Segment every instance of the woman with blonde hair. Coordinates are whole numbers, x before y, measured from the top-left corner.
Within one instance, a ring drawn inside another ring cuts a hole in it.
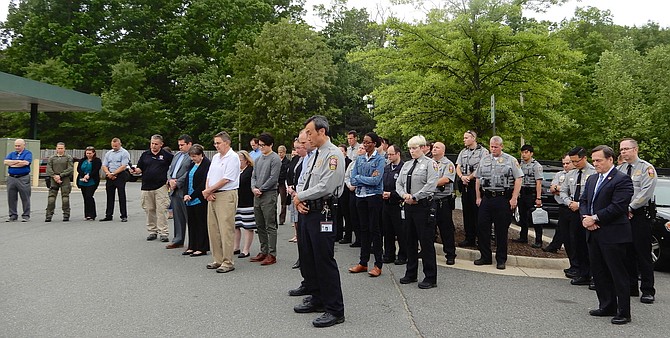
[[[249,256],[250,248],[253,240],[256,227],[254,215],[254,208],[253,193],[251,189],[251,180],[254,162],[249,153],[245,149],[238,152],[240,160],[240,183],[238,191],[238,201],[237,210],[235,218],[235,249],[234,253],[238,254],[238,258],[244,258]],[[245,228],[245,238],[243,247],[240,251],[240,245],[242,234],[241,228]]]

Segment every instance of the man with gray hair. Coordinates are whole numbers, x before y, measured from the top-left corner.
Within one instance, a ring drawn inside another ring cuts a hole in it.
[[[490,154],[483,157],[475,173],[476,181],[476,203],[479,207],[478,224],[478,246],[481,257],[474,261],[474,265],[492,265],[491,236],[491,225],[493,222],[496,239],[496,268],[501,270],[506,268],[507,253],[508,231],[511,221],[512,213],[516,207],[520,191],[523,173],[516,158],[503,152],[503,139],[498,136],[493,136],[490,140]]]
[[[23,209],[22,218],[22,222],[27,222],[30,218],[30,197],[31,193],[30,180],[30,165],[32,161],[32,154],[29,150],[25,149],[26,143],[24,139],[16,139],[14,143],[15,151],[8,154],[4,160],[4,165],[8,167],[7,188],[7,193],[9,216],[6,222],[16,221],[18,218],[17,206],[18,208],[18,197],[20,196]]]
[[[149,233],[147,241],[155,240],[160,233],[160,242],[168,242],[168,238],[169,232],[167,224],[167,208],[169,204],[169,197],[166,182],[167,173],[174,155],[168,152],[163,149],[163,139],[161,135],[156,134],[151,137],[150,144],[150,149],[142,153],[138,161],[137,166],[134,172],[143,174],[141,187],[142,193],[141,200],[141,204],[147,215],[147,229]]]
[[[46,172],[50,180],[48,199],[45,222],[51,222],[54,212],[56,199],[59,191],[61,191],[63,218],[64,223],[70,220],[70,208],[69,197],[71,190],[71,183],[73,176],[74,169],[72,156],[65,153],[65,143],[59,142],[56,147],[56,154],[49,158],[47,164]]]

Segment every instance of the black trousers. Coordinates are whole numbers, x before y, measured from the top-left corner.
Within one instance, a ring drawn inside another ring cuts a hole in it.
[[[115,197],[115,191],[118,190],[119,205],[121,218],[127,218],[127,210],[126,193],[125,188],[128,177],[127,171],[120,173],[115,180],[111,180],[107,179],[105,184],[107,201],[106,199],[106,207],[105,216],[109,218],[113,217]]]
[[[209,244],[207,220],[207,213],[208,203],[204,202],[193,206],[186,206],[188,223],[187,229],[189,241],[188,248],[189,250],[198,251],[209,251]]]
[[[630,287],[635,290],[638,286],[638,273],[641,278],[640,289],[643,295],[655,295],[653,263],[651,255],[651,249],[652,227],[651,222],[646,216],[644,212],[640,211],[634,213],[633,218],[630,220],[631,224],[633,241],[627,253],[627,267],[630,278]]]
[[[318,305],[323,304],[327,312],[337,316],[344,316],[344,306],[339,271],[334,255],[335,228],[330,232],[322,232],[320,223],[325,220],[325,215],[318,210],[299,216],[299,249],[300,269],[304,279],[303,285],[307,288],[307,292],[313,296],[311,302]]]
[[[360,238],[359,229],[360,225],[359,218],[359,214],[357,206],[357,198],[354,192],[349,191],[350,196],[349,197],[349,220],[351,224],[350,226],[347,226],[347,228],[350,228],[350,232],[354,234],[355,238],[354,242],[360,243]]]
[[[418,261],[419,257],[418,250],[419,243],[421,247],[421,256],[423,267],[424,276],[424,281],[435,284],[437,283],[437,265],[434,245],[435,231],[435,220],[430,215],[430,203],[422,203],[412,205],[405,204],[404,209],[405,218],[402,222],[405,224],[407,241],[407,253],[408,259],[406,269],[405,277],[412,279],[417,279],[418,275]]]
[[[570,219],[570,235],[574,249],[574,266],[575,264],[578,277],[590,277],[591,275],[589,250],[586,239],[586,230],[583,226],[581,217],[578,211],[573,213],[571,210]]]
[[[477,231],[479,208],[476,203],[475,180],[472,180],[466,187],[465,185],[461,195],[462,203],[463,218],[465,235],[465,240],[474,244],[477,235]]]
[[[97,188],[97,184],[92,186],[84,186],[80,187],[82,194],[84,202],[84,213],[85,217],[87,217],[95,219],[97,216],[96,206],[94,196],[94,194]]]
[[[599,308],[612,312],[616,310],[618,315],[624,317],[630,317],[630,288],[629,277],[626,265],[626,254],[628,243],[618,243],[612,244],[600,243],[593,232],[588,241],[588,248],[591,265],[597,295],[599,302]]]
[[[384,250],[384,257],[394,260],[396,257],[400,260],[407,260],[406,244],[407,240],[406,235],[406,231],[401,220],[401,208],[399,204],[395,203],[388,203],[383,201],[382,215]],[[396,254],[396,239],[398,243],[397,257]]]
[[[380,222],[383,199],[381,195],[366,196],[368,197],[357,198],[357,207],[359,218],[359,234],[361,242],[360,255],[360,265],[368,266],[371,252],[375,258],[374,265],[380,268],[383,266],[383,255],[382,238],[380,228]]]
[[[336,240],[344,239],[345,240],[352,241],[352,227],[349,214],[349,192],[347,188],[338,199],[337,212],[334,221],[337,225],[337,231]]]
[[[542,243],[542,235],[543,231],[542,224],[533,224],[532,219],[532,213],[535,209],[535,193],[530,194],[526,193],[527,194],[521,194],[518,200],[518,207],[520,219],[519,225],[521,229],[519,238],[522,240],[528,241],[528,231],[530,226],[533,226],[535,231],[535,243]]]
[[[452,197],[448,197],[443,199],[433,201],[436,212],[436,223],[439,230],[443,248],[443,252],[445,253],[447,259],[454,258],[456,257],[456,251],[454,235],[455,229],[452,214],[451,202],[448,200]]]
[[[482,259],[486,261],[492,261],[491,238],[491,224],[494,224],[494,231],[496,239],[496,261],[499,263],[505,263],[507,259],[508,251],[507,243],[508,239],[508,230],[510,225],[512,214],[509,203],[510,199],[504,196],[499,196],[490,198],[484,197],[481,202],[479,209],[478,222],[478,248]]]

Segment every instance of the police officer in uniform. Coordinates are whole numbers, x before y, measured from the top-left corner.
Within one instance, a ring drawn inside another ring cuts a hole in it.
[[[474,174],[482,158],[490,153],[489,151],[476,141],[477,134],[473,131],[469,130],[464,133],[464,142],[465,148],[460,151],[456,163],[456,173],[462,183],[460,186],[462,201],[463,220],[465,233],[465,240],[457,244],[462,247],[476,247],[476,240],[478,217],[478,207],[476,203],[475,180]]]
[[[452,214],[455,204],[453,193],[453,182],[455,178],[455,165],[445,156],[446,146],[440,142],[436,142],[432,149],[433,159],[438,165],[438,179],[433,200],[434,207],[436,211],[436,223],[439,229],[441,239],[447,265],[455,265],[456,251],[454,236],[455,229]]]
[[[542,208],[542,202],[541,197],[542,191],[543,169],[541,164],[533,158],[534,150],[531,145],[526,144],[521,147],[521,170],[524,172],[518,205],[520,219],[519,223],[521,230],[519,239],[513,239],[514,242],[523,243],[528,243],[528,228],[532,223],[535,230],[535,243],[531,245],[534,248],[542,248],[542,224],[534,224],[532,220],[532,212],[537,208]]]
[[[405,275],[398,281],[402,284],[409,284],[417,281],[418,273],[418,242],[421,247],[421,256],[425,278],[417,286],[422,289],[429,289],[437,286],[437,271],[436,256],[434,247],[435,229],[435,215],[432,206],[432,200],[436,185],[439,167],[436,162],[425,156],[422,147],[426,145],[424,136],[418,135],[411,138],[407,143],[412,160],[404,163],[396,183],[396,191],[403,199],[403,208],[400,213],[406,231],[408,260]]]
[[[654,275],[651,253],[652,224],[650,216],[653,212],[650,202],[654,194],[657,178],[655,168],[649,163],[638,157],[638,143],[635,139],[626,138],[621,141],[619,150],[625,162],[617,168],[628,175],[633,180],[634,194],[629,207],[629,216],[632,230],[633,242],[627,253],[627,266],[631,284],[631,295],[638,296],[638,271],[641,278],[640,290],[642,291],[640,302],[650,304],[655,301]]]
[[[387,154],[389,162],[384,169],[383,180],[383,193],[382,222],[384,242],[384,263],[393,263],[396,265],[401,265],[406,264],[407,260],[406,243],[406,231],[403,230],[401,219],[401,204],[403,200],[396,191],[396,182],[399,176],[404,163],[401,158],[400,148],[396,145],[390,145],[387,150]],[[396,256],[396,238],[398,243],[398,250]]]
[[[567,251],[573,250],[567,237],[569,233],[569,227],[570,211],[568,207],[560,196],[561,186],[567,177],[567,173],[575,168],[566,152],[562,159],[562,163],[563,169],[555,174],[550,186],[550,190],[559,206],[558,213],[559,213],[558,224],[551,242],[545,247],[541,249],[546,252],[557,253],[564,244]],[[570,266],[572,269],[573,263],[570,258]],[[567,255],[570,257],[574,257],[574,255]]]
[[[571,285],[590,285],[591,281],[590,264],[586,239],[586,231],[582,224],[582,220],[579,211],[579,200],[583,191],[584,186],[588,177],[596,172],[595,168],[587,161],[586,154],[586,150],[582,147],[576,147],[567,152],[575,168],[569,172],[561,187],[560,196],[571,211],[570,218],[570,228],[569,238],[574,249],[573,265],[575,265],[575,270],[569,270],[565,271],[568,278],[572,278]],[[569,249],[566,253],[570,256],[571,252]]]
[[[491,153],[482,159],[475,174],[476,180],[477,205],[479,206],[478,241],[478,247],[481,255],[479,259],[474,261],[474,265],[492,265],[492,256],[490,234],[491,223],[493,223],[496,241],[496,269],[504,269],[507,258],[507,249],[508,231],[510,224],[513,210],[516,208],[523,175],[518,162],[516,158],[503,152],[503,139],[498,136],[493,136],[490,140],[490,149]]]
[[[342,188],[344,181],[344,157],[339,148],[330,142],[328,121],[324,116],[316,115],[308,119],[305,124],[305,130],[310,144],[318,149],[309,161],[307,167],[303,169],[304,180],[298,184],[298,192],[294,197],[293,202],[299,213],[303,215],[299,228],[301,270],[307,290],[311,297],[293,308],[296,313],[324,312],[321,316],[312,321],[313,325],[317,327],[326,327],[341,323],[345,321],[343,299],[339,271],[334,255],[334,243],[336,235],[332,222],[325,222],[332,210],[334,200],[342,194]]]

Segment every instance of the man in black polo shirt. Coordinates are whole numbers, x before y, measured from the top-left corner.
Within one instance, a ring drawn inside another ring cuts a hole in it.
[[[148,241],[155,240],[160,233],[160,242],[168,242],[168,238],[169,232],[167,224],[167,208],[169,204],[169,199],[168,190],[165,178],[174,155],[162,149],[164,143],[161,135],[156,134],[151,137],[150,149],[144,152],[138,161],[135,173],[142,173],[141,196],[141,204],[147,215],[147,229],[149,233]]]

